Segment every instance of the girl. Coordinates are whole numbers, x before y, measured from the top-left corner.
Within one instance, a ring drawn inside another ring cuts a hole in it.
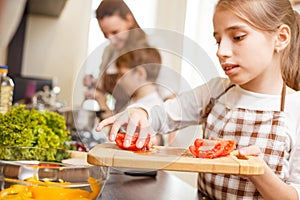
[[[298,199],[300,195],[300,106],[299,77],[300,20],[299,14],[293,10],[289,0],[219,0],[216,6],[213,19],[214,29],[214,36],[218,45],[217,56],[222,67],[228,78],[216,78],[207,83],[179,96],[178,100],[168,100],[162,107],[156,106],[151,109],[131,108],[117,115],[99,123],[97,130],[99,131],[105,126],[113,124],[110,134],[110,140],[114,140],[118,130],[124,124],[128,130],[123,146],[129,146],[134,131],[139,133],[138,147],[143,145],[147,134],[153,129],[160,132],[164,132],[185,127],[192,124],[203,123],[203,138],[214,138],[235,139],[240,155],[258,155],[265,161],[265,171],[263,175],[243,177],[231,175],[200,173],[198,180],[198,188],[201,194],[213,199]]]

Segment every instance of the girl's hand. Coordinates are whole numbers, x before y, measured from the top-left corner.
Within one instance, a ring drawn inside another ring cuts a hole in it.
[[[271,200],[278,199],[298,199],[298,195],[296,189],[292,186],[288,184],[281,180],[265,162],[263,162],[265,166],[264,169],[264,173],[260,175],[253,175],[241,176],[241,177],[249,180],[253,183],[264,199],[273,199]],[[248,146],[250,147],[246,147],[239,149],[239,152],[240,156],[258,156],[262,161],[262,153],[259,148],[258,146]]]
[[[256,156],[262,160],[262,154],[260,148],[258,146],[252,145],[253,146],[244,147],[238,150],[238,155],[239,153],[238,157],[243,158],[247,157],[248,156]],[[239,177],[246,179],[251,178],[251,175],[244,175]]]
[[[252,145],[253,146],[244,147],[238,150],[239,154],[241,157],[250,156],[260,156],[261,154],[260,148],[258,146]]]
[[[123,146],[125,147],[129,147],[135,133],[138,133],[138,139],[136,145],[139,148],[143,147],[143,146],[148,135],[149,134],[153,136],[154,132],[148,120],[148,115],[146,111],[144,109],[140,108],[129,108],[124,111],[118,114],[108,118],[100,122],[96,128],[96,131],[101,131],[105,126],[112,125],[112,127],[110,133],[110,138],[109,136],[110,141],[115,141],[116,136],[120,129],[123,128],[126,133]]]

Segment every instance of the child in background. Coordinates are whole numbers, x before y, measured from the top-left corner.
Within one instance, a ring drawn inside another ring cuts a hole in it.
[[[83,84],[89,89],[84,94],[86,99],[96,99],[102,111],[101,118],[105,119],[110,116],[123,110],[126,106],[128,98],[123,92],[122,90],[118,91],[114,91],[117,80],[117,70],[115,65],[115,61],[120,54],[138,48],[147,48],[149,45],[146,34],[144,32],[140,27],[131,10],[123,0],[102,0],[96,10],[96,16],[99,26],[105,38],[109,39],[109,45],[105,47],[101,60],[99,67],[99,72],[97,80],[91,75],[86,75],[83,80]],[[112,95],[115,100],[113,111],[108,106],[106,100],[107,93],[108,94]]]
[[[102,111],[101,116],[104,119],[114,114],[124,110],[126,107],[128,96],[121,90],[116,90],[115,85],[118,77],[115,60],[123,53],[137,49],[151,47],[146,34],[141,28],[131,10],[123,0],[102,0],[97,9],[95,14],[98,21],[99,27],[105,38],[109,40],[109,45],[105,47],[99,68],[98,78],[92,78],[96,75],[85,75],[82,84],[88,88],[84,95],[86,99],[96,99]],[[166,99],[171,98],[175,95],[171,93],[167,89],[161,88],[158,91],[161,98]],[[112,111],[107,104],[106,99],[106,95],[112,95],[115,101]],[[160,79],[164,78],[163,76],[158,78],[158,83]]]
[[[222,67],[228,78],[218,78],[211,80],[207,83],[181,95],[178,99],[166,101],[162,106],[155,106],[151,109],[131,108],[116,116],[106,119],[99,123],[97,130],[101,130],[105,126],[113,124],[110,134],[110,139],[114,139],[120,126],[127,124],[127,133],[125,137],[124,146],[129,146],[134,131],[139,132],[139,138],[136,145],[140,147],[144,144],[146,136],[151,126],[155,131],[166,132],[199,123],[203,124],[204,138],[214,138],[235,139],[240,155],[257,155],[265,162],[264,174],[260,175],[243,177],[227,174],[219,174],[199,173],[198,182],[199,197],[203,196],[214,199],[299,199],[300,193],[300,96],[299,88],[300,70],[300,18],[298,13],[294,11],[289,0],[219,0],[215,8],[213,20],[214,28],[214,36],[218,46],[217,56]],[[211,110],[206,109],[212,97],[215,104],[210,104]]]
[[[161,57],[159,52],[154,48],[144,48],[142,49],[138,49],[131,51],[119,56],[116,61],[116,66],[118,71],[119,77],[117,84],[117,88],[121,87],[120,89],[124,91],[130,98],[129,106],[139,105],[143,105],[146,109],[154,106],[155,105],[162,105],[163,101],[162,97],[158,94],[157,89],[156,80],[160,71],[161,63]],[[163,145],[163,140],[161,135],[157,135],[155,138],[155,142],[153,141],[155,145]]]

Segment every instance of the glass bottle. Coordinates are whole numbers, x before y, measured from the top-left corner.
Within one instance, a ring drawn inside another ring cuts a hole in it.
[[[0,113],[4,114],[10,110],[12,105],[13,97],[14,83],[12,79],[8,76],[7,77],[8,70],[8,66],[0,66]]]

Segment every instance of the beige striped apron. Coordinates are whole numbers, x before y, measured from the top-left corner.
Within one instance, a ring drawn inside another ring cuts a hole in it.
[[[282,173],[284,167],[289,167],[283,165],[284,161],[287,161],[291,146],[291,138],[289,137],[284,110],[286,87],[284,84],[282,91],[281,98],[281,106],[280,111],[272,111],[252,110],[241,108],[230,108],[218,101],[218,99],[214,99],[215,103],[211,108],[204,127],[204,138],[217,137],[227,139],[234,139],[237,143],[237,149],[251,145],[256,145],[260,148],[262,153],[264,154],[263,159],[278,176],[283,180],[287,177]],[[213,199],[262,199],[262,197],[251,182],[241,177],[234,175],[199,173],[198,184],[198,188],[201,193],[206,195]],[[217,97],[218,98],[226,92],[227,90]]]

